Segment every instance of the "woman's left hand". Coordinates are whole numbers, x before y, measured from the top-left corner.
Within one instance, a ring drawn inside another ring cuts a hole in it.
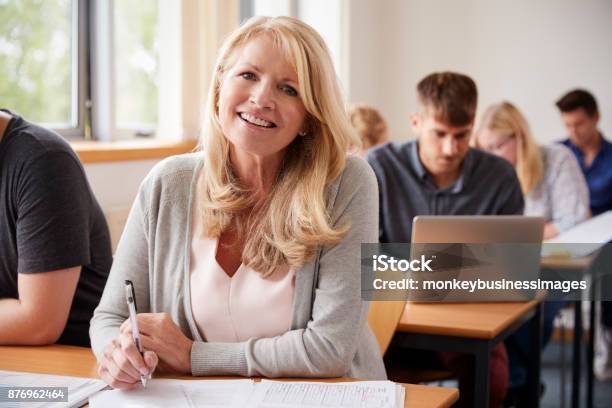
[[[191,349],[193,341],[186,337],[172,319],[168,313],[140,313],[136,315],[138,324],[142,346],[146,350],[150,350],[155,352],[159,358],[160,362],[160,368],[166,368],[174,372],[182,374],[191,374]],[[131,334],[131,324],[128,318],[120,327],[121,332]]]

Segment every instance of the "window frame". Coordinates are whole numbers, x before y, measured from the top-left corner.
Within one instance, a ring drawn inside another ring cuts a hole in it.
[[[74,126],[66,128],[53,129],[69,140],[78,140],[91,138],[91,132],[87,132],[88,116],[88,110],[89,88],[87,71],[88,67],[87,45],[88,27],[88,2],[85,0],[73,0],[72,3],[72,51],[71,78],[77,78],[72,80],[72,90],[71,94],[72,108],[71,121]]]
[[[71,84],[70,99],[71,110],[69,119],[66,127],[60,127],[57,122],[42,122],[42,125],[46,126],[59,134],[69,141],[87,139],[91,139],[91,132],[88,132],[88,116],[86,107],[88,106],[88,88],[87,67],[88,63],[87,48],[87,43],[88,23],[87,19],[88,11],[88,0],[71,0],[71,15],[70,40],[71,43],[70,54],[70,80]]]

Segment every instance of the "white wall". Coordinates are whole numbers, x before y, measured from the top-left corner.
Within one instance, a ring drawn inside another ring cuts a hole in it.
[[[476,80],[480,92],[479,113],[490,103],[506,99],[516,104],[526,115],[538,140],[543,143],[561,139],[565,134],[554,103],[564,92],[575,87],[585,87],[595,93],[602,115],[601,130],[612,138],[612,0],[516,0],[512,2],[486,0],[358,0],[351,2],[350,101],[371,103],[377,106],[388,120],[392,138],[400,140],[412,137],[407,117],[415,108],[415,85],[422,77],[436,70],[454,70],[468,74]]]
[[[98,200],[103,209],[107,209],[122,208],[131,206],[141,182],[158,160],[142,160],[138,161],[134,161],[84,164],[84,166],[87,177]]]
[[[101,163],[84,164],[86,175],[94,193],[106,216],[110,231],[114,250],[121,233],[130,208],[135,198],[140,184],[151,169],[158,161],[154,160]]]
[[[380,1],[372,0],[353,0],[348,3],[347,11],[349,15],[348,20],[348,41],[343,42],[349,46],[348,54],[348,78],[344,78],[344,82],[348,83],[346,91],[350,101],[368,103],[382,108],[382,93],[379,86],[383,81],[379,55],[387,48],[382,42],[386,33],[383,29],[379,8]]]

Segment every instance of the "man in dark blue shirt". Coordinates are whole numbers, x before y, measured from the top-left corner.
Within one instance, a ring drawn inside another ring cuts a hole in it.
[[[418,140],[402,144],[387,144],[373,149],[366,156],[378,179],[380,200],[380,243],[410,242],[413,218],[418,215],[487,215],[522,214],[524,203],[519,181],[511,164],[500,158],[469,147],[470,136],[474,122],[477,102],[477,89],[473,80],[465,75],[449,72],[431,74],[419,82],[417,88],[419,111],[411,116],[411,123]],[[503,343],[492,349],[490,363],[491,371],[490,406],[500,406],[508,386],[508,361]],[[447,366],[457,371],[460,384],[460,397],[459,406],[473,406],[473,387],[470,368],[474,362],[454,353],[440,353],[437,357]],[[419,358],[411,355],[409,362]],[[418,356],[428,355],[419,351]]]
[[[512,165],[499,157],[468,147],[476,109],[476,86],[470,87],[470,78],[452,73],[433,74],[421,81],[419,88],[419,111],[411,116],[412,129],[419,139],[406,143],[389,143],[370,150],[366,156],[378,179],[380,200],[380,242],[411,242],[412,219],[418,215],[515,215],[523,213],[524,201],[519,182]]]
[[[596,100],[592,94],[582,89],[576,89],[567,93],[555,103],[561,112],[561,117],[569,133],[569,138],[561,142],[570,148],[576,157],[585,176],[589,189],[591,213],[595,216],[612,209],[612,144],[604,138],[598,128],[598,124],[600,117]],[[612,380],[612,302],[602,302],[601,317],[603,327],[598,356],[595,361],[595,374],[601,380]]]
[[[561,142],[572,150],[581,166],[589,187],[591,212],[594,216],[612,209],[612,143],[606,140],[598,129],[598,124],[600,117],[596,101],[592,94],[584,90],[577,89],[569,92],[555,103],[560,110],[562,119],[569,133],[569,138]]]

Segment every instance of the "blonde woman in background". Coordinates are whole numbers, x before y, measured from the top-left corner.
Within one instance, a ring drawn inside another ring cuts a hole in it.
[[[281,377],[334,377],[345,376],[376,379],[387,378],[378,345],[366,322],[367,304],[361,300],[360,243],[378,241],[378,182],[365,160],[344,154],[358,143],[348,120],[328,49],[319,34],[303,22],[287,17],[250,19],[226,40],[217,60],[208,100],[201,152],[169,158],[156,166],[143,182],[120,241],[106,288],[91,324],[92,347],[99,361],[99,375],[114,388],[134,388],[142,375],[152,372],[156,367],[179,374]],[[123,288],[126,278],[134,282],[139,313],[137,318],[145,353],[143,359],[133,344]]]
[[[544,239],[549,239],[583,221],[589,217],[589,200],[588,189],[585,179],[575,158],[569,149],[559,144],[544,146],[537,145],[532,135],[527,121],[515,106],[508,102],[503,102],[490,106],[484,113],[479,127],[472,140],[474,146],[506,159],[515,167],[525,199],[524,215],[543,216],[546,220]]]
[[[543,238],[548,239],[581,222],[589,217],[589,196],[587,184],[578,163],[570,150],[559,144],[544,146],[537,145],[532,135],[527,121],[517,108],[509,102],[503,102],[490,106],[483,115],[479,126],[472,138],[472,145],[506,159],[515,167],[525,199],[525,215],[545,217],[546,223]],[[530,352],[530,327],[524,326],[506,340],[506,346],[509,360],[510,386],[507,397],[510,406],[522,406],[528,402],[523,399],[527,368]],[[544,303],[543,334],[542,348],[550,341],[554,319],[565,303],[550,301]]]
[[[388,130],[386,122],[379,112],[374,107],[364,104],[354,104],[349,109],[349,115],[352,126],[357,132],[361,139],[362,145],[359,155],[363,156],[371,148],[379,144],[385,143],[389,140],[388,135]]]

